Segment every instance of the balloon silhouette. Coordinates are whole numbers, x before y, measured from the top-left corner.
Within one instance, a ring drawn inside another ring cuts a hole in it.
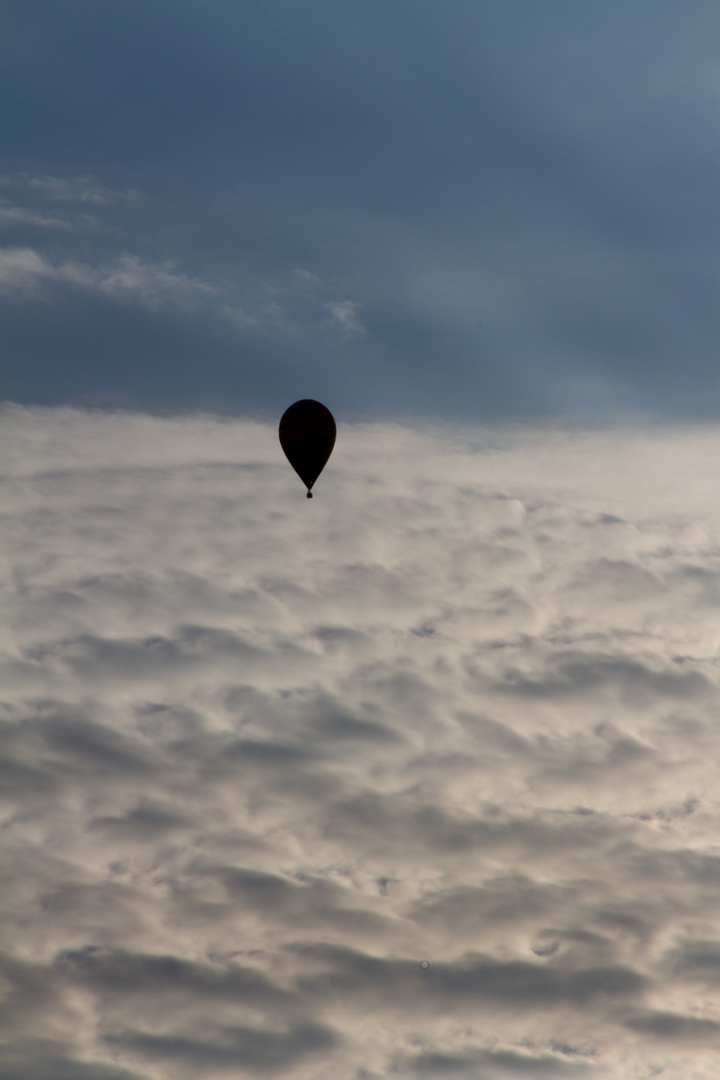
[[[279,437],[282,448],[290,463],[307,488],[307,498],[313,498],[311,489],[327,462],[333,449],[336,437],[336,424],[331,412],[321,403],[311,399],[302,399],[289,407],[282,416],[279,427]]]

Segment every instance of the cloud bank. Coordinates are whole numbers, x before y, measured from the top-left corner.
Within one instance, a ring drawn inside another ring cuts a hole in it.
[[[717,428],[600,434],[340,425],[337,447],[311,503],[281,454],[274,425],[200,417],[165,420],[134,414],[10,408],[4,414],[2,764],[5,943],[2,1077],[126,1080],[240,1076],[360,1079],[389,1077],[714,1078],[720,1065],[720,851],[717,845],[720,516],[716,509]]]

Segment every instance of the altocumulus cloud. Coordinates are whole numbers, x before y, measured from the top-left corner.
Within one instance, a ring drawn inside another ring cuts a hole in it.
[[[122,1080],[268,1075],[298,1078],[421,1077],[716,1077],[720,1066],[720,850],[717,845],[720,516],[715,508],[720,433],[714,429],[576,434],[341,425],[337,448],[311,504],[282,457],[273,425],[245,421],[11,408],[4,414],[3,582],[2,768],[5,926],[2,1077]]]

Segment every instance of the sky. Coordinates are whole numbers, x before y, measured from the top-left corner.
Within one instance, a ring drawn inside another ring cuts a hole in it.
[[[1,1],[0,406],[0,1080],[650,1080],[715,1080],[720,1073],[720,515],[718,499],[718,8],[714,2],[523,0],[265,0],[261,2]],[[277,420],[295,399],[318,398],[337,418],[337,444],[310,501],[278,445]]]
[[[592,423],[712,419],[718,410],[718,55],[720,16],[715,0],[610,0],[588,5],[569,0],[346,0],[236,2],[31,0],[2,4],[3,154],[0,217],[4,238],[0,265],[5,351],[2,399],[23,403],[133,408],[165,414],[198,410],[271,418],[299,396],[317,397],[350,419],[451,419],[462,422],[549,421]]]

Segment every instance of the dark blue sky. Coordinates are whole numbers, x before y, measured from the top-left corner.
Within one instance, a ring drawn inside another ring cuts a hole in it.
[[[313,395],[346,417],[408,416],[483,421],[561,418],[589,422],[716,417],[719,404],[717,286],[720,248],[717,54],[720,43],[720,10],[714,0],[578,3],[574,0],[437,0],[306,0],[104,3],[32,1],[2,4],[4,95],[0,276],[5,344],[2,397],[13,401],[118,406],[167,412],[203,409],[274,416],[296,397]]]

